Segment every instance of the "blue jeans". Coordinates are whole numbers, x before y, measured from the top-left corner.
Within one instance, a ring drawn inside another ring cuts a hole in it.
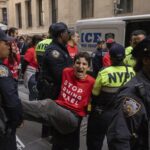
[[[35,100],[36,100],[38,95],[38,91],[36,87],[37,83],[37,81],[35,79],[35,74],[33,74],[30,78],[28,83],[29,93],[29,99],[30,101]]]

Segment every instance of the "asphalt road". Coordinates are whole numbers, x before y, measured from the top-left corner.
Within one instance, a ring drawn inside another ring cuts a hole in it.
[[[20,147],[21,148],[19,149],[18,147],[18,150],[46,150],[50,150],[51,149],[51,145],[49,139],[45,139],[41,138],[41,124],[29,121],[24,121],[24,126],[18,129],[17,134],[18,137],[21,142]],[[86,134],[86,126],[87,118],[84,118],[81,125],[80,140],[80,150],[86,150],[86,138],[85,140]],[[21,99],[28,100],[28,90],[24,88],[24,86],[23,84],[19,84],[19,95]],[[105,139],[104,145],[102,150],[108,150],[106,142],[106,140]],[[24,145],[25,147],[26,148],[22,148],[21,146]]]

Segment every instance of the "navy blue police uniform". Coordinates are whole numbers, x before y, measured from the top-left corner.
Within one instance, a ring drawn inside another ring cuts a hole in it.
[[[145,39],[136,46],[133,51],[133,55],[136,59],[137,63],[135,67],[136,67],[137,71],[137,75],[129,82],[124,87],[120,89],[119,93],[116,98],[114,105],[113,103],[113,108],[116,112],[108,131],[108,141],[109,149],[112,150],[147,150],[149,149],[150,123],[149,125],[150,113],[150,85],[149,68],[147,65],[147,70],[144,69],[146,66],[143,67],[143,58],[147,58],[147,61],[150,57],[150,38],[146,38],[148,39]]]
[[[12,75],[8,68],[1,63],[0,64],[0,88],[1,102],[0,106],[4,111],[6,117],[5,121],[5,134],[2,136],[0,136],[0,150],[16,150],[16,136],[15,138],[16,128],[21,124],[22,120],[22,109],[21,102],[18,96],[17,86],[17,82],[12,78]]]
[[[92,61],[93,75],[95,77],[97,77],[97,75],[100,70],[103,66],[103,57],[108,50],[107,49],[97,48],[95,52],[92,53]],[[104,41],[98,41],[97,44],[105,43],[104,42]]]

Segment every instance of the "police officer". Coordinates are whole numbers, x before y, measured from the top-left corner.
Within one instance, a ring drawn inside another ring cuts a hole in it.
[[[105,47],[105,41],[101,39],[97,41],[97,47],[96,51],[92,53],[92,61],[93,73],[94,77],[97,77],[97,75],[99,71],[103,66],[103,59],[102,61],[103,57],[107,51],[107,49]]]
[[[114,100],[113,98],[117,92],[120,86],[121,86],[130,80],[135,74],[132,68],[127,66],[124,66],[123,61],[125,54],[124,47],[119,44],[115,43],[110,49],[109,54],[110,52],[110,58],[112,62],[112,66],[108,67],[104,69],[99,72],[92,92],[93,96],[91,104],[92,104],[92,109],[88,119],[87,136],[87,146],[88,150],[98,150],[102,149],[103,141],[109,126],[111,118],[113,117],[113,111],[110,111],[112,102]]]
[[[43,80],[42,81],[44,80],[44,87],[46,88],[40,88],[41,86],[39,85],[39,90],[41,93],[41,95],[39,95],[39,99],[49,98],[54,99],[56,99],[58,96],[60,90],[61,82],[62,71],[64,68],[72,65],[72,61],[67,50],[66,45],[69,37],[68,32],[69,31],[66,25],[66,24],[59,22],[61,23],[56,23],[53,28],[52,37],[52,42],[51,44],[47,46],[45,53],[43,57],[42,71],[42,75],[41,75]]]
[[[40,67],[41,67],[43,59],[43,56],[45,52],[46,48],[52,41],[52,40],[51,36],[54,24],[52,24],[49,28],[48,34],[49,34],[47,39],[45,39],[41,41],[37,44],[35,49],[36,51],[36,53],[37,61]]]
[[[108,139],[109,149],[112,150],[148,150],[149,145],[148,141],[150,130],[149,122],[150,116],[150,62],[150,37],[147,37],[141,42],[133,49],[132,54],[133,56],[136,60],[135,70],[137,74],[136,75],[131,81],[122,88],[117,96],[116,100],[114,104],[114,108],[116,111],[115,117],[113,119],[110,127],[108,131]]]
[[[1,98],[0,109],[1,107],[4,111],[5,116],[6,114],[6,119],[4,120],[8,120],[5,123],[5,132],[2,136],[2,134],[0,134],[0,150],[16,150],[16,136],[15,138],[16,128],[21,124],[22,120],[22,111],[21,102],[18,96],[17,87],[17,82],[13,79],[9,69],[5,66],[2,63],[3,59],[7,57],[8,57],[9,52],[9,48],[10,48],[8,43],[11,39],[10,37],[6,36],[6,35],[0,28],[0,92]]]
[[[145,31],[141,30],[136,30],[132,32],[131,35],[131,39],[130,43],[131,41],[131,46],[127,47],[125,50],[125,57],[124,62],[126,65],[130,65],[130,66],[134,67],[136,63],[135,60],[132,55],[132,51],[134,47],[146,37],[146,35]]]

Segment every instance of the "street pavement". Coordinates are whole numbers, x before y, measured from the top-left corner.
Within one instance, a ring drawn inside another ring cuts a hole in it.
[[[42,126],[41,124],[29,121],[24,121],[24,123],[23,127],[19,128],[17,132],[17,135],[19,139],[25,147],[26,148],[18,148],[18,150],[50,150],[52,146],[50,143],[50,139],[46,138],[48,139],[41,138],[41,132]],[[81,125],[80,140],[80,150],[86,150],[86,132],[87,118],[84,118]],[[19,95],[21,99],[28,100],[29,91],[25,88],[23,84],[19,84],[19,88],[18,86],[19,91]],[[102,150],[108,150],[106,142],[106,140],[105,139],[104,145]]]

